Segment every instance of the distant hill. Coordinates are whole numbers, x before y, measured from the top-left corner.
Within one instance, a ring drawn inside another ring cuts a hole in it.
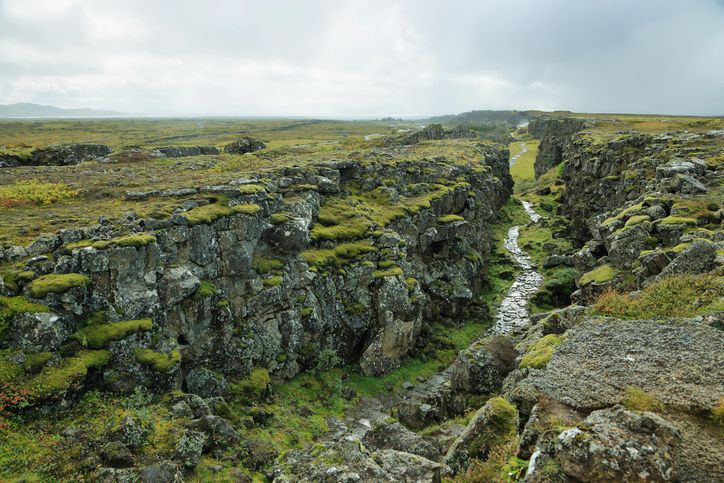
[[[0,118],[36,118],[59,117],[105,117],[122,115],[121,112],[97,110],[84,108],[72,109],[68,109],[47,105],[42,105],[31,103],[17,103],[5,105],[0,104]]]
[[[431,117],[430,122],[449,124],[457,123],[472,124],[506,123],[515,126],[528,120],[536,115],[534,111],[500,110],[476,110],[454,115],[447,115]]]

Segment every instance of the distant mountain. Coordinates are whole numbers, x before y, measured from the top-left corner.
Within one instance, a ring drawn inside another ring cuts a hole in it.
[[[97,110],[84,108],[74,109],[68,109],[47,105],[42,105],[30,103],[17,103],[5,105],[0,104],[0,118],[35,118],[58,117],[106,117],[122,115],[121,112]]]

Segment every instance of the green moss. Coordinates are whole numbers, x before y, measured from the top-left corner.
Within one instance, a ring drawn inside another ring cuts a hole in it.
[[[111,355],[109,351],[105,350],[91,350],[87,351],[81,351],[75,356],[65,359],[56,367],[47,366],[40,373],[25,384],[24,387],[29,393],[33,399],[46,399],[62,392],[69,388],[73,383],[83,379],[86,376],[89,369],[99,367],[105,365],[110,359]]]
[[[213,283],[206,281],[202,281],[196,291],[196,296],[200,298],[208,298],[213,296],[217,293],[217,289]]]
[[[721,397],[718,402],[716,406],[711,409],[711,417],[715,424],[720,426],[724,426],[724,397]]]
[[[626,227],[637,225],[646,221],[650,221],[650,217],[646,215],[636,215],[631,217],[626,221],[625,226],[628,226]]]
[[[150,349],[136,348],[134,351],[135,358],[140,364],[151,367],[155,372],[166,372],[179,363],[181,358],[179,351],[173,351],[167,354],[156,352]]]
[[[390,268],[386,270],[377,270],[373,271],[373,276],[376,278],[380,278],[400,276],[404,275],[404,271],[399,267],[393,267],[395,268]]]
[[[288,221],[293,217],[290,213],[282,212],[276,212],[278,213],[273,213],[270,217],[270,222],[271,220],[272,224],[277,225],[282,224]]]
[[[345,312],[350,314],[363,315],[366,311],[366,306],[360,303],[356,303],[354,304],[346,304],[345,307]]]
[[[625,397],[622,402],[627,409],[638,411],[659,412],[664,411],[664,405],[653,396],[639,387],[629,386],[625,388]]]
[[[75,287],[85,287],[89,282],[88,277],[84,275],[75,273],[67,274],[50,274],[41,276],[30,283],[28,287],[31,294],[34,298],[41,298],[50,293],[63,293]]]
[[[406,279],[406,283],[408,290],[408,291],[412,291],[418,284],[418,282],[415,278],[411,277],[410,277]]]
[[[505,444],[511,441],[515,437],[517,426],[518,412],[515,407],[505,399],[501,397],[492,397],[479,411],[487,416],[489,423],[480,431],[479,435],[468,444],[468,453],[472,458],[486,459],[491,449]]]
[[[278,275],[276,275],[264,279],[263,282],[264,287],[268,288],[275,287],[279,285],[283,282],[283,277]]]
[[[668,225],[685,224],[683,225],[695,226],[697,223],[696,219],[671,215],[658,221],[661,224]]]
[[[311,316],[314,312],[314,311],[313,307],[304,307],[300,312],[302,317],[307,317]]]
[[[220,218],[231,216],[237,214],[254,215],[258,213],[261,209],[257,204],[242,204],[231,206],[218,203],[197,207],[182,214],[188,221],[191,226],[204,223],[210,223]]]
[[[245,397],[257,399],[265,392],[271,381],[268,370],[264,368],[254,368],[246,378],[230,386],[232,392]]]
[[[265,191],[264,186],[257,184],[246,184],[239,186],[239,192],[243,195],[257,194]]]
[[[604,283],[613,280],[617,272],[614,267],[607,264],[598,267],[582,275],[579,281],[579,286],[582,287],[591,283]]]
[[[22,296],[10,297],[0,296],[0,340],[4,339],[6,332],[13,317],[18,314],[25,313],[36,313],[49,312],[49,307],[42,305],[33,303]]]
[[[148,245],[156,242],[156,236],[146,233],[139,233],[120,237],[109,240],[98,240],[94,241],[90,240],[83,240],[65,245],[64,248],[67,251],[72,251],[73,249],[91,247],[97,250],[101,250],[113,247],[139,247]]]
[[[542,368],[546,366],[550,360],[557,346],[565,340],[565,335],[548,334],[530,346],[528,350],[521,360],[519,367],[522,368]]]
[[[253,259],[252,265],[259,273],[263,274],[267,274],[280,269],[284,268],[284,261],[280,259],[276,258],[272,258],[258,257],[258,256]]]
[[[377,265],[379,269],[384,269],[392,267],[396,265],[396,262],[392,260],[385,260],[384,261],[380,261]]]
[[[110,342],[120,340],[134,333],[141,331],[150,331],[152,327],[152,319],[140,319],[113,323],[93,325],[82,328],[71,336],[82,345],[96,349],[106,347]]]
[[[342,243],[331,249],[311,249],[303,251],[301,255],[305,262],[311,265],[320,267],[328,265],[342,266],[364,254],[376,251],[376,248],[368,241]]]
[[[449,214],[447,215],[441,216],[437,218],[437,222],[442,224],[446,224],[456,222],[465,221],[465,219],[461,216],[453,214]]]

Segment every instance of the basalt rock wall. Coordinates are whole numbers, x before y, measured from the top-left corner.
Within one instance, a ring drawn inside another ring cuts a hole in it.
[[[223,392],[228,379],[243,377],[255,367],[267,368],[272,375],[283,379],[320,364],[358,363],[365,372],[378,375],[392,369],[424,339],[431,321],[442,317],[457,321],[467,316],[485,317],[486,307],[476,300],[487,266],[491,241],[490,229],[497,212],[512,190],[507,151],[480,145],[480,163],[460,164],[441,158],[400,163],[343,161],[282,170],[263,179],[240,179],[233,184],[205,188],[225,204],[222,212],[204,217],[192,216],[200,210],[214,214],[210,197],[196,197],[168,220],[127,220],[137,233],[121,238],[108,223],[82,230],[68,230],[36,242],[32,254],[45,253],[28,261],[25,267],[37,280],[0,288],[8,295],[24,295],[31,301],[47,305],[51,313],[15,316],[1,345],[31,351],[48,351],[59,357],[86,349],[108,349],[111,359],[99,372],[99,383],[110,389],[129,390],[139,384],[152,388],[191,388],[194,392],[209,395]],[[394,207],[396,198],[424,189],[434,194],[368,234],[346,241],[314,237],[321,206],[354,193],[380,190]],[[77,273],[82,281],[67,288],[40,294],[41,278]],[[120,332],[118,324],[147,318],[151,323]],[[87,336],[86,328],[106,330],[101,342]],[[149,353],[171,363],[154,365]]]

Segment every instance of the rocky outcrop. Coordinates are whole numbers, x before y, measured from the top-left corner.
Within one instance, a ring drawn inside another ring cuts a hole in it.
[[[490,227],[511,189],[506,151],[480,147],[480,165],[456,164],[443,159],[396,164],[343,162],[279,170],[261,183],[241,183],[199,188],[199,195],[166,220],[131,219],[128,226],[101,225],[87,230],[70,230],[54,235],[35,248],[24,248],[24,255],[41,251],[54,255],[44,263],[26,267],[43,281],[21,282],[18,291],[51,309],[49,315],[16,317],[9,333],[29,333],[22,344],[32,345],[48,340],[108,350],[112,358],[102,371],[101,384],[124,392],[140,384],[155,389],[187,387],[208,396],[223,395],[226,379],[243,377],[255,367],[263,367],[281,379],[322,363],[359,363],[365,372],[376,375],[393,369],[416,347],[432,317],[460,317],[480,309],[472,302],[480,291],[490,249]],[[376,189],[393,199],[419,200],[419,205],[353,239],[339,240],[318,236],[325,228],[317,219],[324,204],[343,202],[350,181],[367,193]],[[97,327],[79,332],[85,320],[95,313],[102,314]],[[397,189],[381,187],[379,179],[397,179]],[[231,197],[228,204],[210,203],[218,193]],[[457,180],[446,185],[431,183],[440,177]],[[130,226],[140,231],[128,236],[118,236]],[[50,319],[63,321],[48,329]],[[6,347],[20,342],[5,339]]]
[[[62,145],[53,145],[35,150],[24,156],[12,154],[0,154],[0,168],[6,167],[54,165],[58,166],[79,164],[81,162],[103,157],[111,153],[111,149],[108,146],[99,144],[64,144]]]
[[[586,128],[588,124],[585,120],[572,118],[537,118],[529,122],[528,129],[529,133],[540,140],[538,151],[534,166],[535,175],[537,178],[562,162],[564,149],[572,138],[574,134]]]
[[[220,153],[219,149],[213,146],[173,146],[167,147],[158,148],[158,150],[166,156],[170,158],[194,156],[207,155],[216,155]]]
[[[238,140],[226,145],[224,148],[224,152],[230,154],[244,154],[260,150],[265,148],[267,146],[262,141],[254,138],[248,137],[243,137]]]
[[[408,135],[400,139],[399,142],[404,145],[416,144],[423,141],[448,139],[469,138],[476,138],[480,135],[474,130],[468,126],[461,124],[450,129],[446,129],[440,124],[430,124],[421,130]]]

